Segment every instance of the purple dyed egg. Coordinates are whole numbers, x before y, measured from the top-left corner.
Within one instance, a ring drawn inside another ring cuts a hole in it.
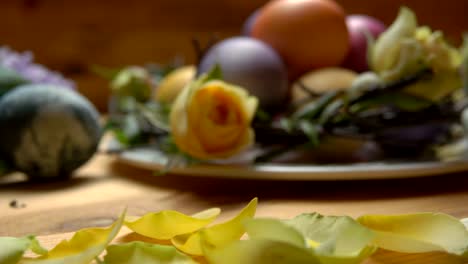
[[[368,31],[375,40],[380,34],[386,30],[386,26],[380,21],[372,17],[365,15],[351,15],[346,17],[346,23],[348,28],[350,39],[350,49],[348,54],[344,62],[344,67],[351,69],[358,72],[363,72],[368,70],[367,55],[367,40],[366,36],[364,32]]]
[[[287,69],[279,55],[268,45],[260,41],[246,37],[233,37],[220,42],[210,48],[202,59],[199,66],[199,73],[203,73],[207,72],[217,64],[221,67],[224,81],[243,87],[258,98],[260,103],[260,107],[266,110],[272,110],[283,104],[288,98],[288,88]]]

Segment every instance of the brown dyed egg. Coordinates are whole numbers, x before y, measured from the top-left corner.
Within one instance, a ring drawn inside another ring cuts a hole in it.
[[[303,89],[308,89],[312,92],[317,94],[321,94],[325,92],[330,91],[343,90],[349,88],[354,80],[357,76],[357,73],[351,70],[343,68],[335,67],[330,67],[312,71],[304,75],[295,82],[292,88],[292,96],[293,102],[299,102],[308,97],[308,93]],[[302,83],[304,87],[300,87]]]
[[[347,54],[350,47],[345,13],[342,7],[332,0],[273,0],[263,7],[255,20],[252,29],[251,36],[261,40],[269,44],[282,56],[288,67],[292,79],[296,78],[309,71],[315,69],[325,67],[337,66],[341,64]]]

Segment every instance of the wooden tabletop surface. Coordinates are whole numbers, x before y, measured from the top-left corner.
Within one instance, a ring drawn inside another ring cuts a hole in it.
[[[327,215],[347,215],[355,217],[364,214],[389,214],[432,211],[447,213],[460,218],[468,217],[468,173],[408,179],[393,180],[308,182],[289,181],[268,181],[202,178],[173,175],[157,175],[152,172],[120,163],[113,156],[98,154],[83,167],[68,181],[44,184],[33,184],[25,182],[22,175],[14,174],[0,178],[0,236],[20,236],[28,234],[39,235],[47,247],[52,245],[72,232],[85,227],[96,226],[107,226],[127,207],[130,215],[141,215],[147,212],[165,209],[173,209],[189,214],[211,207],[219,207],[223,210],[221,220],[231,217],[250,200],[254,197],[260,198],[257,216],[265,217],[288,218],[304,212],[317,212]],[[461,260],[439,253],[409,255],[380,251],[365,264],[402,263],[412,264],[425,263],[462,263]]]

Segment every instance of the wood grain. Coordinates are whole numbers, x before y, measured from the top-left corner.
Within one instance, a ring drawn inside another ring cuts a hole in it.
[[[166,209],[173,209],[189,214],[211,207],[220,207],[223,211],[220,221],[233,217],[252,197],[259,197],[258,217],[289,218],[304,212],[317,212],[328,215],[349,215],[355,217],[365,214],[388,214],[418,212],[444,212],[459,218],[468,217],[468,178],[465,173],[401,180],[306,182],[240,180],[232,179],[210,179],[173,175],[157,176],[152,172],[128,166],[117,162],[112,156],[98,154],[69,181],[44,184],[33,184],[25,182],[23,175],[15,174],[0,178],[0,236],[19,236],[34,234],[41,236],[41,240],[49,247],[55,245],[57,241],[67,237],[69,233],[85,227],[108,226],[127,207],[129,215],[141,215],[148,212]],[[462,263],[460,259],[439,253],[423,254],[397,254],[392,252],[380,251],[365,264],[404,263],[410,264],[435,263],[453,264]],[[13,208],[8,204],[14,199],[27,206],[23,208]]]
[[[196,37],[206,41],[215,32],[222,38],[239,34],[244,20],[256,9],[263,5],[268,0],[251,0],[247,1],[227,0],[163,0],[153,1],[139,0],[129,1],[125,0],[101,1],[86,0],[78,1],[43,0],[5,0],[0,3],[0,15],[2,22],[0,29],[0,44],[9,46],[20,51],[31,50],[36,54],[37,60],[77,81],[81,92],[93,101],[101,110],[105,110],[109,93],[106,81],[97,76],[89,70],[91,65],[101,65],[111,67],[119,67],[130,64],[144,64],[149,62],[168,63],[176,56],[183,56],[187,63],[193,63],[195,58],[190,39]],[[459,43],[461,33],[468,28],[468,20],[466,13],[468,1],[462,0],[448,0],[441,3],[436,0],[382,0],[376,1],[354,0],[337,0],[349,14],[358,13],[373,15],[388,24],[394,19],[400,6],[407,5],[417,13],[420,22],[444,31],[450,40]]]

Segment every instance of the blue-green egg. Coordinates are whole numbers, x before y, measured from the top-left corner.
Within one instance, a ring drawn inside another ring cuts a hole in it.
[[[42,180],[68,177],[78,168],[90,159],[96,151],[102,132],[98,113],[94,106],[85,98],[74,90],[57,86],[36,84],[31,84],[18,87],[0,98],[0,159],[5,160],[13,169],[26,173],[31,179]]]

